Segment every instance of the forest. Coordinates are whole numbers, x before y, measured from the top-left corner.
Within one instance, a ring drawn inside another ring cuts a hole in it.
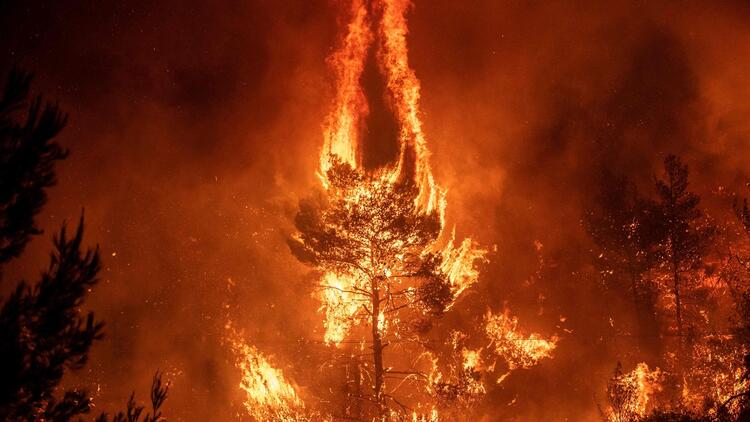
[[[598,2],[521,4],[485,1],[462,5],[446,1],[375,0],[263,2],[93,4],[77,0],[68,5],[37,1],[0,3],[0,164],[0,420],[154,422],[173,420],[327,421],[436,421],[750,422],[750,173],[744,163],[750,152],[747,7],[742,2],[638,5],[616,0],[604,9]]]

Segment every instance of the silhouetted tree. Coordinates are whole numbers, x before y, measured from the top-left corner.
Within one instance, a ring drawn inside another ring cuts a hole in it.
[[[84,220],[82,216],[73,236],[69,237],[65,224],[53,239],[54,248],[48,267],[37,283],[19,282],[0,306],[0,421],[67,421],[91,411],[91,398],[85,390],[76,389],[61,392],[60,383],[66,371],[80,369],[87,363],[90,349],[94,342],[102,338],[103,322],[95,320],[93,313],[81,313],[80,309],[88,292],[97,284],[100,265],[98,248],[83,249]],[[56,105],[44,104],[39,96],[29,106],[23,124],[17,122],[17,113],[26,105],[31,79],[29,74],[14,69],[10,74],[0,102],[0,273],[4,264],[20,255],[32,235],[42,233],[34,224],[34,219],[46,201],[45,189],[55,184],[54,164],[68,155],[53,139],[65,124],[66,118]],[[157,372],[152,387],[152,411],[143,422],[154,422],[161,419],[160,408],[166,397],[167,390]],[[132,395],[127,410],[116,415],[113,420],[119,422],[137,422],[144,408],[136,406]],[[109,420],[105,414],[97,420]]]
[[[32,235],[42,233],[35,224],[35,218],[47,199],[45,189],[55,184],[54,162],[66,157],[67,153],[54,139],[66,123],[67,117],[61,112],[56,104],[43,103],[41,96],[37,96],[29,104],[29,94],[32,75],[14,68],[10,73],[7,82],[0,98],[0,265],[19,255]],[[19,122],[19,115],[25,111],[24,119]]]
[[[743,290],[738,293],[736,298],[737,304],[736,319],[734,322],[733,333],[735,338],[738,342],[746,351],[750,351],[750,288],[745,286]],[[728,408],[733,401],[737,405],[738,411],[738,420],[750,420],[750,352],[744,355],[744,371],[742,374],[741,379],[746,387],[744,391],[741,391],[727,399],[722,405],[723,408]],[[735,201],[734,206],[735,213],[746,236],[750,240],[750,207],[746,198],[740,204]],[[740,257],[743,263],[744,268],[750,270],[747,265],[747,257]]]
[[[95,320],[92,313],[82,316],[78,310],[82,304],[86,294],[96,283],[99,269],[99,257],[98,250],[81,251],[83,235],[83,218],[74,236],[68,239],[64,226],[54,241],[55,250],[52,255],[49,267],[37,284],[31,285],[22,281],[0,308],[0,417],[5,420],[49,419],[58,420],[88,411],[89,401],[85,391],[66,392],[61,400],[54,399],[55,391],[66,369],[79,369],[86,363],[89,350],[94,341],[102,337],[102,323]]]
[[[659,327],[656,318],[656,292],[652,282],[646,275],[657,262],[654,249],[661,240],[661,232],[655,228],[653,211],[646,200],[640,196],[635,185],[623,176],[617,176],[607,169],[603,169],[599,182],[599,190],[594,199],[593,204],[584,214],[584,226],[596,245],[595,260],[602,276],[627,288],[631,293],[638,324],[642,344],[651,348],[658,344]]]
[[[157,372],[154,376],[152,383],[150,396],[151,412],[144,415],[142,420],[141,417],[145,408],[136,404],[134,392],[130,397],[125,411],[121,411],[114,415],[110,422],[159,422],[166,419],[162,416],[161,408],[166,399],[168,391],[168,385],[162,382],[161,374]],[[96,420],[96,422],[109,422],[110,420],[107,414],[101,414]]]
[[[700,199],[698,195],[689,191],[688,168],[675,155],[668,155],[664,161],[664,179],[656,179],[657,199],[655,209],[659,214],[665,240],[659,245],[659,253],[662,263],[668,270],[671,280],[671,291],[674,296],[676,328],[680,346],[683,344],[682,338],[684,334],[684,306],[683,299],[684,291],[690,280],[689,275],[684,273],[700,269],[708,246],[715,233],[715,227],[707,221],[699,207]]]

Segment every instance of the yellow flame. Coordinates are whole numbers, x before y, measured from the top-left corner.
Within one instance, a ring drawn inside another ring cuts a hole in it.
[[[480,273],[476,267],[476,262],[485,260],[486,251],[478,247],[472,239],[464,239],[459,247],[454,247],[455,232],[450,240],[441,252],[443,260],[441,264],[441,270],[449,279],[454,300],[465,290],[477,282]]]
[[[373,39],[366,6],[362,0],[354,0],[351,5],[352,21],[348,26],[348,30],[341,47],[329,57],[329,63],[334,71],[336,92],[333,109],[327,118],[324,127],[324,143],[320,159],[320,176],[326,186],[326,174],[331,165],[330,159],[333,154],[354,168],[358,168],[357,151],[357,144],[361,123],[368,112],[367,102],[362,88],[359,82],[364,67],[368,49]]]
[[[476,350],[463,349],[462,352],[463,361],[463,365],[464,369],[478,369],[481,361],[480,350]]]
[[[521,368],[526,368],[536,365],[541,359],[551,357],[559,339],[555,336],[548,340],[536,333],[525,335],[519,332],[517,318],[510,316],[507,309],[503,314],[496,315],[488,312],[485,317],[485,329],[487,336],[491,339],[495,352],[505,359],[510,369]]]
[[[642,362],[636,366],[634,370],[617,378],[615,382],[619,384],[621,390],[625,396],[619,404],[619,413],[610,411],[609,419],[613,422],[618,422],[624,417],[629,419],[635,417],[640,418],[646,416],[648,403],[655,392],[662,391],[662,386],[661,382],[663,375],[662,371],[658,368],[651,371],[646,363]]]
[[[412,416],[412,422],[439,422],[439,417],[438,410],[433,407],[428,414],[420,414],[416,411],[413,411]]]
[[[354,290],[358,285],[358,281],[356,277],[349,275],[339,275],[332,273],[326,273],[321,280],[321,288],[319,291],[318,296],[322,304],[320,309],[324,316],[324,326],[325,330],[324,341],[328,344],[338,345],[344,340],[355,321],[359,306],[356,300]]]
[[[232,340],[232,346],[237,358],[236,366],[241,372],[242,376],[239,387],[245,394],[244,405],[249,414],[258,420],[305,421],[310,420],[306,413],[304,404],[291,383],[287,381],[281,370],[272,366],[268,359],[259,352],[256,348],[245,343],[240,340]]]

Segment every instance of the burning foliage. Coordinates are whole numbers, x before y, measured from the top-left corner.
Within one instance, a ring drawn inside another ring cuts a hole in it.
[[[552,353],[556,347],[558,339],[555,335],[549,341],[536,333],[525,335],[521,334],[518,329],[518,319],[510,315],[507,310],[502,314],[487,313],[485,320],[485,327],[486,333],[496,354],[504,359],[511,370],[518,368],[527,368],[535,365],[542,359],[551,357]]]
[[[248,413],[259,421],[266,420],[274,420],[296,422],[311,421],[313,416],[307,409],[293,386],[285,378],[282,371],[272,366],[268,358],[261,354],[257,349],[238,340],[234,340],[231,345],[237,357],[236,367],[241,371],[240,389],[245,392],[245,399],[244,404]]]
[[[609,407],[605,413],[608,421],[613,422],[627,422],[639,420],[647,415],[648,406],[654,394],[662,390],[663,373],[657,368],[651,371],[646,363],[640,363],[629,373],[622,373],[622,366],[618,363],[613,377],[609,381],[607,387],[607,396]]]

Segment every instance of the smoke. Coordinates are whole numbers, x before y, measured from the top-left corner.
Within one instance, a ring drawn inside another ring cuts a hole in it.
[[[229,420],[240,410],[239,378],[222,338],[228,318],[261,352],[273,354],[291,379],[296,375],[293,366],[320,360],[308,341],[322,338],[321,322],[309,293],[310,275],[289,253],[284,242],[298,199],[314,189],[322,124],[333,92],[325,59],[338,38],[342,2],[168,2],[89,3],[28,2],[0,5],[0,25],[8,35],[0,41],[3,69],[16,61],[37,72],[36,89],[59,101],[72,119],[61,140],[73,153],[59,168],[59,182],[40,221],[48,234],[86,209],[87,241],[100,245],[104,260],[102,279],[87,305],[107,322],[107,339],[96,346],[90,367],[70,382],[102,387],[95,400],[104,411],[123,403],[133,388],[145,393],[153,371],[163,369],[174,383],[165,413],[177,420]],[[449,188],[448,222],[487,246],[496,246],[477,292],[465,301],[475,309],[447,317],[469,324],[488,307],[501,311],[504,303],[533,331],[561,335],[554,359],[515,375],[491,390],[483,412],[495,418],[588,420],[596,417],[596,403],[617,360],[628,361],[626,340],[603,338],[611,314],[616,322],[629,318],[621,304],[603,302],[599,282],[589,275],[588,242],[579,220],[595,189],[597,176],[603,166],[629,175],[647,192],[665,154],[678,153],[691,166],[694,186],[715,215],[728,211],[728,198],[716,192],[741,192],[747,173],[750,56],[750,11],[744,3],[671,2],[567,2],[417,1],[410,15],[410,60],[422,84],[422,109],[436,180]],[[373,103],[365,148],[373,158],[366,165],[379,166],[396,151],[383,134],[394,131],[388,111]],[[47,260],[48,235],[36,239],[5,278],[35,278]],[[369,93],[383,90],[374,68],[365,83]]]

